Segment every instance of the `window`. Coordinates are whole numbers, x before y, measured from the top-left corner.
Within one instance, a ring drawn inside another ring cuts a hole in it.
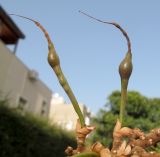
[[[41,113],[42,117],[45,113],[45,112],[42,108]]]
[[[47,101],[43,101],[42,103],[42,107],[45,107],[47,103],[45,102]]]
[[[46,112],[45,113],[46,109],[46,105],[47,105],[46,101],[42,101],[41,113],[39,113],[43,116],[44,116]]]
[[[21,97],[19,99],[18,108],[23,111],[24,110],[27,103],[27,100]]]

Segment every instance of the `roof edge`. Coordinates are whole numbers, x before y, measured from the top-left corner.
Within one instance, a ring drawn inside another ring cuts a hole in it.
[[[25,36],[15,23],[13,21],[10,17],[0,5],[0,18],[14,31],[19,38],[24,39],[25,37]]]

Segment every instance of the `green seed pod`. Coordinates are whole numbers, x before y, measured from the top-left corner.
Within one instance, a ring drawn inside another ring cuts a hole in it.
[[[131,52],[127,52],[126,56],[125,57],[122,61],[119,66],[119,73],[122,80],[124,79],[125,80],[129,80],[130,77],[132,72],[133,67],[132,64],[132,56]]]
[[[125,109],[127,98],[127,92],[128,82],[132,72],[133,67],[132,64],[132,56],[131,51],[128,51],[126,54],[125,58],[122,61],[119,66],[119,72],[121,79],[121,98],[120,113],[120,119],[121,123],[122,123],[124,115],[125,115]]]
[[[13,14],[9,14],[12,15],[17,16],[28,20],[34,22],[36,26],[40,28],[40,29],[44,34],[47,40],[48,44],[49,53],[48,54],[48,61],[50,65],[54,71],[62,87],[63,88],[70,99],[75,110],[78,116],[82,127],[86,126],[85,125],[85,122],[84,117],[76,99],[76,98],[73,93],[63,73],[60,66],[60,61],[58,56],[55,50],[54,45],[52,42],[48,33],[42,25],[38,22],[30,18],[24,16]]]
[[[51,67],[53,68],[58,65],[60,65],[60,63],[58,55],[57,55],[53,45],[52,43],[50,46],[49,44],[49,50],[48,57],[48,61]]]
[[[126,31],[117,23],[113,22],[109,22],[98,19],[85,13],[81,11],[78,11],[84,15],[89,17],[90,18],[102,23],[106,24],[110,24],[114,26],[120,30],[126,39],[127,41],[128,48],[128,52],[127,52],[125,57],[122,61],[119,66],[119,72],[121,79],[121,94],[120,111],[120,122],[122,123],[123,118],[125,113],[125,107],[127,99],[127,90],[129,79],[131,75],[132,71],[132,60],[131,47],[131,43],[128,35]]]

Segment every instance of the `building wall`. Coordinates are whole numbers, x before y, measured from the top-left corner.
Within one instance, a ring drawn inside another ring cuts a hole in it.
[[[32,71],[27,68],[10,50],[6,47],[4,43],[0,40],[0,91],[2,95],[7,97],[11,103],[9,104],[13,107],[20,107],[22,111],[23,110],[26,111],[31,112],[37,115],[43,115],[44,117],[48,117],[52,92],[51,91],[44,83],[37,78],[36,77],[37,76],[35,72],[32,73],[34,74],[36,79],[29,77]]]
[[[56,124],[60,126],[65,129],[69,130],[73,130],[75,129],[78,117],[72,105],[73,104],[66,104],[62,97],[56,95],[55,97],[55,94],[52,98],[50,112],[49,117],[51,124]],[[84,105],[80,103],[79,105],[82,112],[85,118],[87,126],[90,122],[90,113]]]

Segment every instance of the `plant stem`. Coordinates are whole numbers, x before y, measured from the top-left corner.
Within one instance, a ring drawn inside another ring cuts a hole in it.
[[[81,124],[81,127],[84,127],[85,125],[84,117],[81,110],[80,109],[79,104],[78,106],[78,102],[74,94],[73,93],[72,89],[71,89],[67,80],[66,79],[60,66],[60,63],[59,58],[55,50],[53,43],[52,42],[50,46],[49,44],[49,48],[48,61],[50,65],[54,71],[59,81],[59,82],[69,98],[74,108],[74,109],[78,116]]]
[[[15,14],[9,14],[12,15],[17,16],[28,20],[34,22],[36,26],[40,28],[40,29],[44,34],[47,40],[48,44],[49,53],[48,54],[48,61],[50,65],[56,74],[56,76],[57,76],[60,83],[62,87],[63,88],[70,99],[75,110],[79,118],[81,125],[81,127],[84,127],[85,125],[84,117],[81,111],[77,101],[67,81],[61,69],[60,65],[60,61],[58,56],[55,50],[54,45],[52,42],[52,41],[48,33],[42,25],[38,22],[30,18],[23,16]]]
[[[127,92],[128,80],[124,79],[121,79],[121,93],[120,108],[120,112],[119,117],[120,115],[120,119],[121,125],[123,121],[123,117],[125,116],[125,109],[127,98]]]
[[[127,88],[129,79],[131,75],[133,66],[132,65],[132,61],[131,44],[130,39],[127,33],[118,23],[114,22],[109,22],[98,19],[84,12],[80,11],[79,12],[81,13],[86,16],[87,16],[92,19],[105,24],[110,24],[114,26],[120,30],[126,39],[127,40],[128,50],[125,57],[122,61],[119,66],[119,72],[121,79],[121,95],[120,112],[120,122],[122,123],[125,110],[127,95]]]
[[[74,109],[76,112],[79,118],[81,125],[81,127],[84,127],[85,125],[84,117],[81,111],[76,98],[73,92],[68,83],[68,82],[65,77],[59,65],[59,75],[57,75],[59,81],[61,85],[65,91],[69,98],[74,108]]]

